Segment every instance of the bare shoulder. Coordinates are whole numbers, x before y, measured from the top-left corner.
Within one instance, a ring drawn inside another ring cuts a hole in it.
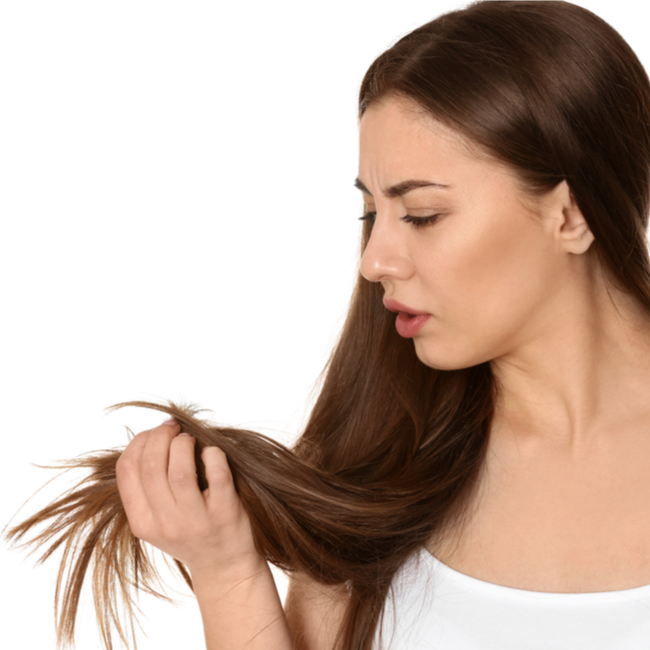
[[[305,574],[297,572],[291,575],[285,605],[285,614],[297,650],[332,650],[336,635],[343,619],[348,596],[345,587],[341,585],[331,586],[318,583]]]

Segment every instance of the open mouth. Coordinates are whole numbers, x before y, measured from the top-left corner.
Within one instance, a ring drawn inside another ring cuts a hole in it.
[[[396,326],[398,332],[401,336],[409,338],[415,336],[420,330],[424,323],[428,321],[430,317],[430,314],[414,314],[407,312],[401,311],[397,313]]]

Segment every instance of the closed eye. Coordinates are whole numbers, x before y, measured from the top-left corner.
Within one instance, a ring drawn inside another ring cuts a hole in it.
[[[406,215],[400,218],[403,221],[411,224],[416,228],[421,228],[426,226],[431,225],[437,221],[442,215],[440,214],[436,214],[431,216],[423,217],[414,217],[410,215]]]
[[[400,218],[401,220],[412,225],[417,229],[425,227],[434,223],[443,215],[437,214],[425,217],[415,217],[407,214]],[[374,212],[369,212],[358,219],[362,220],[368,220],[372,223],[376,217],[376,211]]]

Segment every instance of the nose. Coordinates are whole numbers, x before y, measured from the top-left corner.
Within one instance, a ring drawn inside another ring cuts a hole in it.
[[[402,280],[407,279],[412,275],[414,269],[408,253],[401,229],[395,224],[391,225],[389,219],[381,219],[378,212],[372,227],[371,233],[361,260],[360,271],[365,279],[372,282],[378,282],[382,280],[398,279]]]

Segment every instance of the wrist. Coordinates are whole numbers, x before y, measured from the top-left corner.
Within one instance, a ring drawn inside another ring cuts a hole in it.
[[[260,579],[265,580],[272,576],[268,563],[256,552],[253,556],[240,557],[237,561],[232,561],[225,564],[188,567],[191,576],[195,594],[221,592],[248,583],[257,583]]]

